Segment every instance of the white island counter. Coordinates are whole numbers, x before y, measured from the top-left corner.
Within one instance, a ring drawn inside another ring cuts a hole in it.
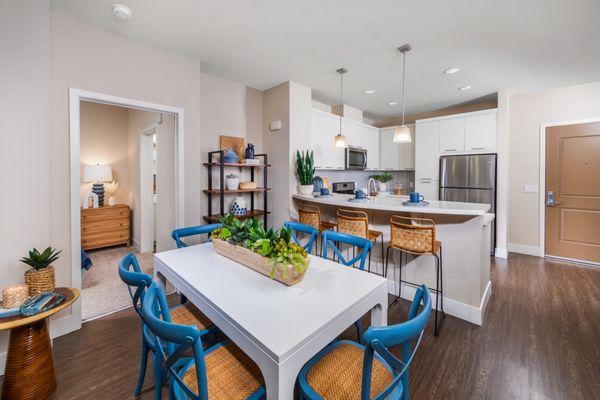
[[[429,201],[429,205],[424,206],[402,205],[408,200],[408,196],[383,196],[373,197],[364,202],[351,202],[352,195],[335,194],[327,197],[317,197],[301,195],[293,195],[294,204],[296,208],[308,203],[319,207],[324,220],[335,221],[336,209],[357,209],[367,212],[371,228],[383,232],[385,250],[389,244],[389,221],[392,215],[398,215],[432,219],[436,225],[436,239],[442,242],[443,260],[444,307],[446,313],[479,325],[483,324],[483,317],[491,292],[490,269],[491,223],[495,216],[488,213],[490,205],[482,204],[440,201]],[[435,289],[435,265],[433,256],[425,255],[408,259],[402,269],[402,280],[425,284]],[[399,257],[396,253],[392,264],[392,256],[388,270],[389,289],[391,293],[398,293],[399,269]],[[373,249],[371,270],[381,273],[383,269],[381,246],[378,239]],[[414,293],[414,287],[402,284],[402,297],[411,300]]]

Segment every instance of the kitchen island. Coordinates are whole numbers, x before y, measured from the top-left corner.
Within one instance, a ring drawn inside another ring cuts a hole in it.
[[[402,205],[408,200],[408,196],[380,196],[372,197],[363,202],[352,202],[353,195],[334,194],[331,196],[293,195],[293,202],[296,209],[308,204],[319,207],[323,219],[335,222],[336,209],[356,209],[364,211],[368,214],[371,229],[383,231],[385,248],[389,245],[390,230],[389,222],[392,215],[408,216],[432,219],[436,225],[436,239],[442,242],[443,258],[444,307],[446,313],[481,326],[486,307],[492,291],[490,277],[491,224],[495,215],[489,213],[490,205],[482,204],[442,201],[429,201],[429,205]],[[436,278],[434,257],[430,255],[405,257],[405,264],[402,269],[402,279],[435,288]],[[397,295],[399,288],[399,254],[395,251],[394,260],[391,256],[387,274],[389,292]],[[377,242],[372,251],[372,260],[371,271],[382,273],[385,254],[381,255],[381,246]],[[408,285],[403,284],[401,293],[403,298],[412,299],[415,289]]]

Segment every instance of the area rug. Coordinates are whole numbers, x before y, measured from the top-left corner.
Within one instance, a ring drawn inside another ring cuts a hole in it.
[[[83,276],[82,287],[82,320],[86,320],[96,318],[127,307],[131,306],[132,302],[126,286],[120,278],[118,274],[118,263],[128,253],[135,253],[142,271],[152,275],[152,253],[138,253],[134,248],[128,247],[119,247],[115,248],[87,251],[94,264],[87,273]]]

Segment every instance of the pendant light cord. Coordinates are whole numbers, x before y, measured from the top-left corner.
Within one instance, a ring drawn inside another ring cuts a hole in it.
[[[341,135],[342,131],[342,124],[343,104],[343,74],[344,73],[340,72],[340,111],[339,128],[339,132]]]
[[[402,85],[402,124],[404,127],[405,123],[405,72],[406,66],[405,68],[406,55],[406,51],[404,51],[403,54],[403,64]]]

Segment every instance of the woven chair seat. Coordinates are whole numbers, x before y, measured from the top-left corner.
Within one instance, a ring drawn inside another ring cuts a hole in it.
[[[330,346],[331,350],[322,356],[308,371],[306,375],[306,380],[313,390],[324,399],[338,399],[342,400],[355,399],[359,400],[361,396],[364,347],[356,342],[342,341]],[[394,377],[388,365],[382,363],[376,356],[373,362],[371,388],[371,398],[385,390],[391,383]]]
[[[181,325],[196,325],[199,330],[203,330],[213,325],[213,323],[200,311],[194,306],[188,302],[184,304],[176,306],[170,309],[170,316],[173,323]]]
[[[374,241],[378,238],[383,235],[383,232],[374,230],[369,230],[368,233],[368,238],[370,241]]]
[[[264,384],[264,380],[258,366],[242,351],[232,343],[228,343],[223,345],[219,346],[205,354],[205,360],[208,388],[208,398],[212,400],[214,399],[233,400],[244,400],[261,388]],[[185,384],[196,393],[198,393],[198,385],[196,377],[196,368],[192,360],[187,369],[182,371]]]
[[[337,226],[337,224],[332,222],[325,221],[321,221],[319,231],[322,232],[326,230],[334,230]]]

